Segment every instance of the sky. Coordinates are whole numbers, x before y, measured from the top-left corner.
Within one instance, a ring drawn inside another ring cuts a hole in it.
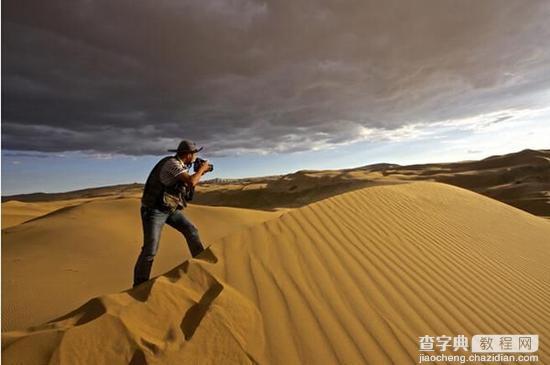
[[[214,164],[214,171],[204,178],[233,178],[287,173],[303,169],[345,168],[383,162],[404,164],[469,160],[526,149],[550,149],[550,1],[474,0],[362,1],[148,0],[79,0],[69,1],[7,0],[2,2],[2,102],[1,107],[2,195],[36,192],[57,192],[122,183],[144,182],[153,165],[182,139],[191,139],[204,148],[202,156]]]

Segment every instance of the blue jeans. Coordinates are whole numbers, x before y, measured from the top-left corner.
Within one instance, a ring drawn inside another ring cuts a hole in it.
[[[172,213],[162,211],[155,208],[150,208],[141,206],[141,214],[144,242],[134,268],[134,287],[150,279],[149,278],[154,258],[158,250],[161,233],[161,231],[165,223],[182,233],[186,239],[192,256],[195,257],[205,249],[201,242],[197,228],[184,216],[181,210],[177,210]]]

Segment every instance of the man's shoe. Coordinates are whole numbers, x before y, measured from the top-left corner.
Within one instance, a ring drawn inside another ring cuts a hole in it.
[[[214,254],[210,248],[207,248],[205,249],[197,255],[194,258],[205,261],[211,263],[217,263],[218,259],[217,258]]]

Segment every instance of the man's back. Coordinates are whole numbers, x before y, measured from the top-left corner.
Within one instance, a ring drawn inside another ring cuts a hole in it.
[[[175,156],[166,156],[159,161],[152,169],[146,181],[146,182],[141,200],[143,206],[152,208],[158,205],[165,187],[173,185],[176,180],[176,176],[187,171],[184,164]]]

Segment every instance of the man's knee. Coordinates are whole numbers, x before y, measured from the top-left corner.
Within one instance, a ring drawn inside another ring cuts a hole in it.
[[[154,235],[150,236],[145,236],[144,239],[143,244],[141,248],[141,255],[146,256],[155,256],[157,252],[159,244],[160,239],[160,235]]]
[[[188,221],[184,223],[186,224],[181,224],[177,226],[177,230],[181,233],[188,239],[197,240],[199,236],[199,231],[197,227],[190,222]]]

